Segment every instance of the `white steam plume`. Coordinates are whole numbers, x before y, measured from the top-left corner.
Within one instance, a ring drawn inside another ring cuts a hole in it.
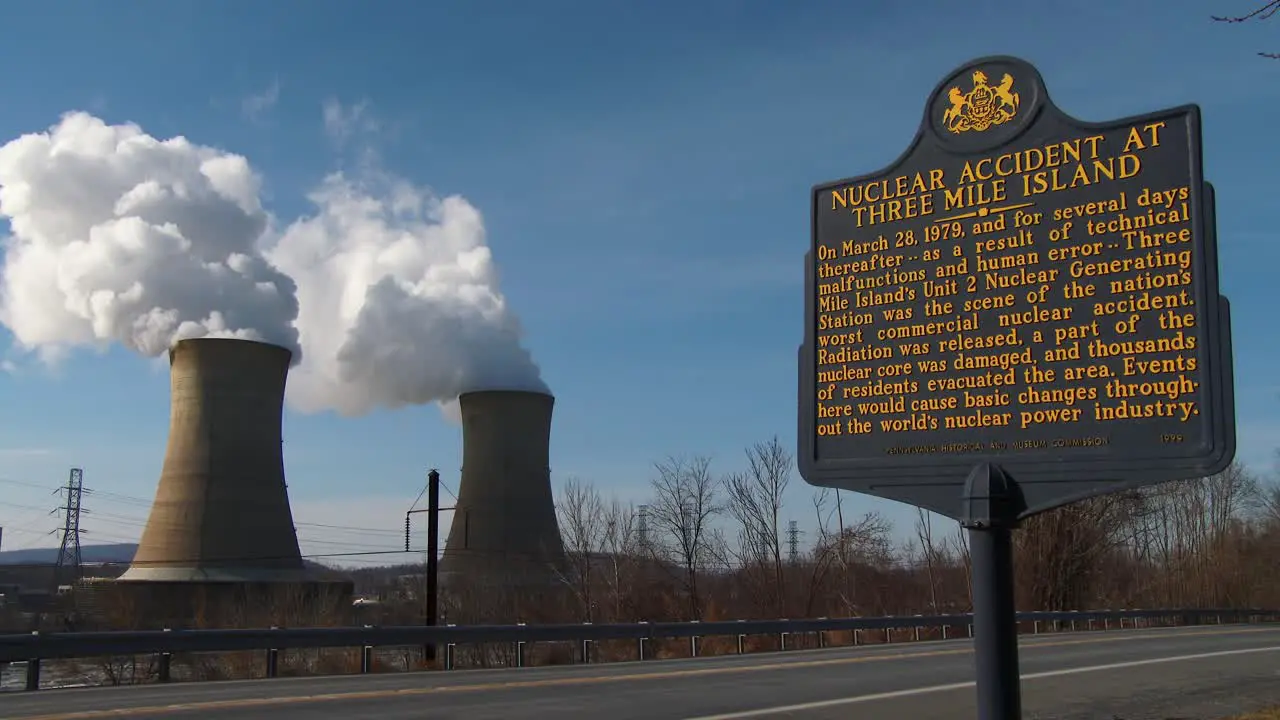
[[[258,339],[283,345],[296,353],[289,384],[289,403],[303,412],[334,410],[345,415],[436,401],[449,412],[459,393],[483,389],[547,391],[503,297],[479,212],[461,197],[437,198],[426,190],[369,170],[360,182],[336,173],[309,195],[316,211],[288,225],[268,250],[264,233],[274,223],[259,201],[259,181],[245,158],[194,144],[181,137],[160,142],[134,125],[111,126],[86,113],[69,113],[47,132],[23,136],[0,147],[0,213],[11,221],[0,288],[0,320],[12,330],[19,345],[52,358],[69,347],[117,342],[148,356],[162,355],[178,339],[206,336]]]
[[[161,356],[176,340],[208,336],[263,340],[288,347],[299,361],[298,333],[293,323],[298,308],[293,281],[269,265],[256,246],[271,220],[258,201],[259,182],[245,158],[194,144],[181,137],[158,141],[133,124],[109,125],[90,115],[74,111],[45,132],[25,135],[0,147],[0,213],[10,221],[0,291],[0,319],[13,333],[19,345],[52,358],[71,347],[118,342],[146,356]]]
[[[548,391],[536,364],[521,343],[521,328],[502,295],[479,211],[460,196],[437,198],[430,191],[384,175],[370,174],[362,183],[335,173],[309,196],[318,212],[290,225],[267,257],[295,280],[301,309],[297,323],[307,359],[290,375],[290,403],[302,411],[334,410],[345,415],[359,415],[375,408],[439,402],[449,411],[452,401],[464,391],[486,389]]]

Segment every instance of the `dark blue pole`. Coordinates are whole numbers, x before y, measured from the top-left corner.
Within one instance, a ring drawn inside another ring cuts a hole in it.
[[[1020,680],[1013,572],[1012,530],[1016,527],[1019,513],[1024,506],[1020,492],[1013,480],[997,466],[982,463],[969,475],[965,490],[965,513],[961,523],[968,531],[970,543],[974,635],[978,720],[1021,720]]]

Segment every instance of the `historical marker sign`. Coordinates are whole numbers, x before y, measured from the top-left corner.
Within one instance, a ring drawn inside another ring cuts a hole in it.
[[[1200,110],[1190,105],[1106,123],[1082,123],[1052,105],[1038,71],[1015,57],[992,57],[973,61],[950,75],[929,97],[923,124],[909,149],[886,170],[815,186],[812,197],[812,247],[806,258],[806,329],[800,353],[800,470],[807,482],[885,496],[958,517],[965,476],[980,462],[996,463],[1017,480],[1031,513],[1120,488],[1212,474],[1228,466],[1236,451],[1227,304],[1219,295],[1212,190],[1202,179]]]

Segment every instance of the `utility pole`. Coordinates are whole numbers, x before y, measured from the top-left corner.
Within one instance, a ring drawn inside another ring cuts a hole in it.
[[[428,555],[426,564],[427,582],[427,603],[425,624],[430,627],[438,624],[438,601],[439,511],[439,495],[440,477],[437,470],[431,469],[428,474]],[[425,649],[425,658],[429,663],[435,660],[436,648],[434,643],[428,643]]]
[[[424,625],[430,627],[438,625],[439,596],[438,585],[439,538],[439,515],[442,510],[455,508],[441,508],[439,500],[440,476],[436,468],[428,471],[427,508],[418,510],[410,510],[406,513],[405,524],[405,549],[409,550],[410,515],[425,512],[428,516],[427,528],[426,593],[424,613]],[[424,659],[428,662],[434,662],[437,655],[435,643],[427,643],[424,647]]]

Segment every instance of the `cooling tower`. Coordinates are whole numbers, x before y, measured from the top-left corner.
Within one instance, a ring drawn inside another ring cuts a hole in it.
[[[555,582],[564,566],[564,554],[550,481],[549,446],[554,397],[544,393],[510,391],[485,391],[462,394],[460,401],[463,435],[463,463],[454,515],[439,569],[442,582],[457,581],[504,585],[541,585]]]
[[[171,377],[171,408],[168,445],[152,509],[131,567],[119,580],[158,583],[270,583],[306,580],[287,495],[282,454],[282,415],[284,395],[291,354],[287,349],[259,342],[233,339],[191,339],[178,342],[170,351]]]

